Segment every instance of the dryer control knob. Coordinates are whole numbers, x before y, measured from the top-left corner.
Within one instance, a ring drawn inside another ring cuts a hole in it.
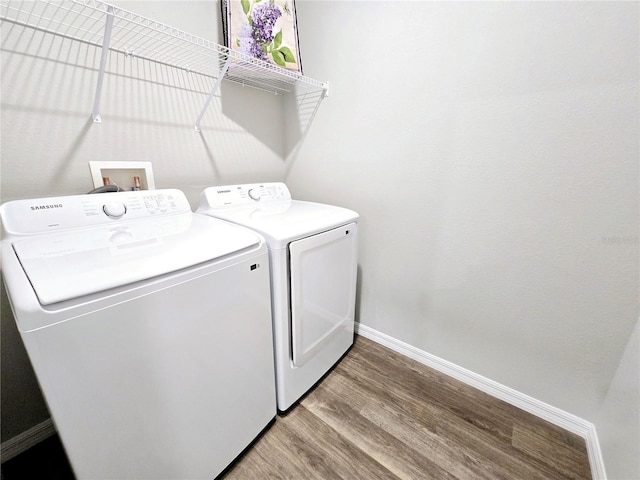
[[[103,210],[106,215],[111,218],[121,218],[126,212],[126,207],[123,203],[119,202],[111,202],[103,205]]]
[[[261,194],[258,189],[250,189],[248,192],[249,197],[254,200],[258,202],[261,198]]]

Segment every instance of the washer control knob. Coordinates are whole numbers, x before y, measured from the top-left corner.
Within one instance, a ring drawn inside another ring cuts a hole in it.
[[[111,202],[103,205],[103,211],[108,217],[117,219],[122,217],[126,212],[126,207],[123,203],[119,202]]]
[[[249,197],[254,200],[258,202],[261,198],[261,194],[259,190],[257,189],[250,189],[248,192]]]

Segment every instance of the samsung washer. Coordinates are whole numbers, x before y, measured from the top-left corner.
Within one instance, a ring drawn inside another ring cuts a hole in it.
[[[226,468],[276,416],[267,249],[263,239],[251,230],[192,213],[184,193],[177,190],[158,190],[20,200],[5,203],[0,209],[4,229],[2,271],[16,322],[63,444],[77,479],[212,479]]]
[[[293,200],[287,187],[282,183],[255,184],[209,187],[202,192],[197,212],[222,219],[251,228],[265,237],[268,245],[270,264],[278,410],[286,411],[336,364],[353,343],[357,271],[358,213],[348,209],[324,204]]]

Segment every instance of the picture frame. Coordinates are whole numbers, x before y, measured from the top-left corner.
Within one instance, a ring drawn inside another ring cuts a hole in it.
[[[223,34],[226,47],[230,49],[279,67],[302,74],[302,63],[300,58],[295,0],[221,0]]]
[[[155,189],[155,185],[151,162],[108,161],[90,161],[89,166],[94,188],[97,188],[108,185],[115,185],[126,191],[133,190],[151,190]]]

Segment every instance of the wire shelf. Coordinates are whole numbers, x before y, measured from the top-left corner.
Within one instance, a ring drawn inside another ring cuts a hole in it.
[[[218,44],[98,0],[0,0],[0,20],[9,22],[103,48],[103,58],[106,51],[115,52],[128,56],[142,59],[217,79],[214,89],[218,88],[220,79],[279,94],[286,94],[301,88],[311,91],[320,91],[323,97],[328,90],[328,83],[319,81],[230,49]],[[94,109],[94,121],[100,121],[99,116]],[[102,87],[100,77],[98,91]],[[100,75],[104,73],[102,64]]]

